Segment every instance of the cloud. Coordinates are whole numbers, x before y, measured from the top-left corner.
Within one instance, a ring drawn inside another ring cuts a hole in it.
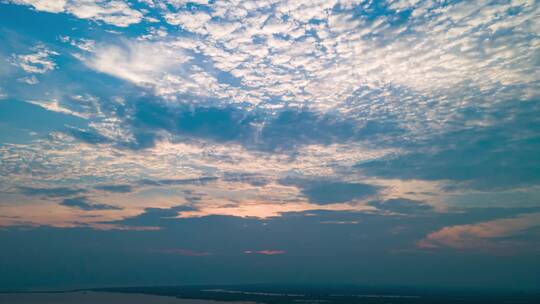
[[[67,132],[68,134],[72,136],[76,139],[89,144],[100,144],[109,143],[112,141],[111,140],[104,136],[98,133],[97,131],[90,129],[87,130],[83,129],[70,128]]]
[[[451,180],[456,187],[469,187],[482,190],[491,189],[504,189],[520,186],[534,185],[540,181],[540,160],[537,156],[540,147],[538,135],[540,131],[540,121],[535,115],[540,109],[536,102],[509,102],[506,106],[487,113],[472,110],[462,113],[464,121],[471,122],[478,119],[478,115],[483,115],[482,119],[491,122],[486,126],[470,125],[454,130],[440,132],[424,140],[404,145],[409,152],[358,164],[357,166],[365,174],[381,177],[407,179],[442,180]]]
[[[29,85],[34,85],[39,83],[39,80],[33,75],[30,76],[22,77],[17,80],[24,83],[25,83]]]
[[[362,199],[376,194],[378,188],[369,184],[355,183],[333,182],[326,183],[322,182],[317,182],[302,189],[303,194],[307,196],[310,201],[319,204],[326,204],[347,202],[356,199]]]
[[[131,127],[131,132],[135,135],[134,141],[124,145],[133,149],[145,149],[154,146],[158,140],[169,137],[174,142],[190,139],[211,141],[220,143],[229,142],[239,143],[249,149],[271,152],[293,152],[306,145],[329,145],[337,143],[345,143],[366,140],[378,141],[382,142],[388,138],[400,136],[404,131],[391,120],[379,122],[373,121],[360,122],[348,119],[338,114],[321,113],[302,109],[290,109],[274,113],[267,111],[242,110],[231,106],[189,106],[172,104],[166,101],[158,99],[141,98],[131,104],[127,105],[123,111],[129,114],[125,124]]]
[[[311,203],[323,205],[330,204],[344,203],[359,199],[365,199],[377,194],[379,187],[367,184],[359,183],[318,180],[313,181],[307,180],[296,180],[293,178],[287,178],[280,181],[283,185],[293,185],[299,187],[303,195],[305,195]]]
[[[81,197],[70,198],[66,198],[59,204],[66,207],[77,208],[85,211],[106,210],[121,210],[122,208],[115,206],[104,204],[91,203],[86,197],[80,196]]]
[[[245,249],[244,254],[251,254],[268,255],[268,256],[275,255],[281,255],[286,253],[286,251],[282,250],[274,250],[266,249],[264,250],[256,250],[258,251],[246,250]]]
[[[168,107],[164,104],[156,102],[148,102],[144,101],[136,104],[132,110],[131,124],[138,129],[151,131],[152,129],[165,131],[177,136],[185,136],[220,141],[234,141],[248,138],[254,130],[250,123],[253,119],[249,114],[232,108],[198,107],[193,109]]]
[[[417,247],[429,249],[447,247],[462,250],[486,250],[490,251],[505,250],[515,250],[524,245],[518,238],[520,235],[533,228],[540,226],[540,213],[532,213],[519,215],[511,218],[506,218],[472,224],[451,226],[445,227],[429,234],[423,239],[417,243]]]
[[[408,199],[399,198],[397,199],[391,199],[384,201],[377,201],[369,202],[368,205],[372,206],[382,211],[386,211],[394,213],[405,214],[418,215],[427,212],[433,211],[433,207],[423,202],[416,201]]]
[[[179,50],[169,47],[165,44],[160,45],[156,45],[145,42],[133,42],[123,45],[102,45],[97,47],[92,57],[86,60],[86,64],[90,67],[98,71],[141,85],[157,85],[162,82],[172,81],[176,83],[173,77],[166,75],[175,70],[181,70],[183,64],[191,58],[183,50]]]
[[[13,142],[28,142],[35,138],[44,137],[55,131],[61,131],[69,129],[68,126],[79,127],[84,127],[88,124],[84,119],[61,111],[54,111],[41,105],[36,102],[28,102],[10,99],[0,103],[0,118],[6,135],[15,134]],[[35,137],[29,136],[30,131],[35,133]]]
[[[128,193],[133,191],[133,189],[131,185],[123,184],[113,184],[109,185],[105,184],[106,185],[99,185],[94,187],[95,189],[108,192],[119,193]]]
[[[129,193],[134,191],[138,187],[150,186],[154,187],[184,185],[204,185],[211,182],[217,181],[218,177],[200,177],[202,178],[179,179],[160,179],[156,180],[146,179],[137,181],[132,184],[99,184],[94,186],[93,188],[100,191],[115,193]],[[88,192],[88,190],[80,188],[69,188],[65,187],[55,188],[42,188],[22,187],[18,187],[19,191],[25,195],[54,197],[69,196]],[[196,196],[191,198],[196,200]]]
[[[43,11],[53,13],[60,13],[64,12],[69,13],[79,18],[100,21],[120,27],[126,27],[132,24],[140,23],[144,15],[139,11],[131,8],[129,4],[121,0],[78,0],[74,1],[60,0],[11,0],[10,2],[17,4],[28,5],[39,11]]]
[[[202,177],[198,178],[176,179],[165,179],[153,180],[149,179],[141,180],[137,182],[139,185],[146,186],[161,186],[184,185],[188,185],[192,184],[199,185],[203,185],[207,183],[217,181],[219,177]]]
[[[103,224],[108,224],[132,227],[143,227],[148,226],[161,227],[169,225],[174,222],[174,219],[177,219],[179,215],[182,211],[190,211],[197,210],[197,208],[190,206],[180,205],[182,206],[176,206],[169,208],[145,208],[143,213],[139,215],[132,217],[127,218],[119,221],[111,222],[107,222]]]
[[[262,149],[277,150],[289,150],[302,145],[315,144],[329,144],[337,142],[344,142],[354,139],[358,139],[357,132],[358,127],[354,122],[341,119],[338,117],[331,115],[305,111],[285,110],[274,116],[264,126],[261,131],[260,137]]]
[[[38,188],[32,187],[20,186],[16,188],[18,188],[19,192],[25,195],[30,196],[34,196],[57,197],[62,197],[75,195],[87,192],[87,189],[71,188],[66,187],[46,188]]]
[[[223,181],[228,182],[245,183],[254,186],[263,186],[267,185],[270,181],[266,178],[260,175],[254,173],[232,172],[225,172],[223,177]]]
[[[293,4],[288,1],[278,1],[262,4],[248,1],[241,5],[217,0],[190,10],[190,5],[152,6],[153,12],[161,16],[169,25],[182,27],[178,34],[164,39],[151,34],[151,42],[133,42],[117,56],[109,48],[103,48],[96,58],[110,54],[117,59],[117,64],[93,65],[100,71],[143,85],[151,84],[158,95],[172,98],[184,93],[220,98],[236,104],[247,103],[269,108],[277,107],[282,109],[291,104],[324,110],[337,109],[371,115],[375,112],[394,113],[404,118],[414,115],[443,117],[454,103],[446,103],[447,98],[457,102],[470,99],[473,95],[484,97],[507,94],[498,89],[500,85],[509,89],[512,98],[525,99],[538,95],[536,51],[534,39],[537,23],[534,17],[538,10],[538,6],[515,2],[499,3],[445,3],[422,1],[414,4],[358,1],[297,1]],[[372,108],[365,104],[364,87],[373,92],[381,89],[383,98],[379,98],[380,107]],[[177,69],[169,69],[153,57],[145,57],[151,49],[160,50],[171,66],[183,66]],[[173,57],[168,54],[188,52],[195,60],[184,66],[185,61],[183,56]],[[234,77],[238,85],[229,85],[221,73]],[[392,98],[398,89],[407,93],[397,102]],[[136,72],[140,66],[148,66],[138,76]],[[115,66],[121,67],[125,71],[115,72]],[[430,106],[423,99],[431,100]],[[130,61],[125,58],[142,59]]]
[[[28,5],[33,6],[36,10],[41,11],[43,11],[53,13],[60,13],[64,11],[67,1],[68,0],[11,0],[12,3]]]
[[[106,1],[100,0],[97,1],[93,0],[85,0],[83,1],[70,2],[66,9],[69,12],[81,19],[89,19],[102,21],[120,27],[126,27],[132,24],[138,23],[142,20],[143,14],[139,11],[131,8],[129,4],[121,0]]]
[[[72,14],[41,14],[19,7],[18,13],[53,21],[60,29],[75,29],[56,46],[58,35],[41,35],[40,22],[26,24],[28,41],[44,41],[45,49],[59,53],[38,57],[42,49],[17,49],[20,45],[6,38],[7,56],[33,67],[40,85],[29,87],[10,78],[0,84],[11,95],[32,94],[52,100],[41,104],[42,109],[10,101],[0,105],[1,126],[11,138],[31,138],[25,145],[1,145],[0,184],[3,189],[13,189],[18,185],[54,185],[58,187],[83,187],[102,196],[117,197],[131,214],[150,206],[166,208],[172,203],[193,205],[193,211],[178,211],[173,217],[201,217],[209,214],[267,218],[282,217],[284,213],[345,208],[376,213],[384,217],[435,217],[423,200],[443,212],[480,205],[534,206],[535,194],[517,200],[518,192],[533,192],[538,180],[538,117],[537,31],[538,6],[507,1],[503,3],[406,1],[388,3],[372,1],[298,1],[254,1],[227,2],[214,0],[200,5],[182,1],[173,3],[110,1],[24,2],[38,9]],[[497,201],[452,204],[462,195],[497,195]],[[466,225],[479,220],[468,211],[447,221],[444,225]],[[52,114],[69,109],[88,119],[87,123]],[[345,217],[318,221],[318,223],[361,223],[361,219]],[[40,223],[47,222],[44,209],[34,210],[31,220]],[[153,19],[143,22],[129,10],[136,10]],[[493,191],[511,189],[506,200]],[[73,21],[73,15],[99,22]],[[287,176],[295,176],[297,182],[282,183]],[[54,67],[41,64],[34,59],[51,61]],[[43,117],[33,112],[45,110]],[[109,24],[124,24],[113,29]]]
[[[428,218],[386,216],[381,214],[338,211],[312,211],[287,214],[262,220],[251,217],[209,216],[198,218],[177,218],[178,209],[149,209],[144,221],[162,229],[156,230],[133,229],[136,226],[121,226],[122,222],[111,223],[109,227],[116,225],[125,228],[112,231],[80,227],[7,227],[0,228],[0,237],[5,245],[0,252],[0,266],[6,276],[0,276],[0,285],[13,289],[21,285],[39,286],[49,273],[57,273],[59,268],[66,267],[60,282],[84,283],[80,272],[86,268],[77,257],[85,256],[85,264],[93,265],[96,285],[117,274],[116,269],[121,268],[121,277],[110,282],[115,285],[136,286],[141,272],[152,282],[161,285],[178,280],[178,273],[185,273],[181,285],[201,284],[200,279],[210,276],[217,281],[230,282],[231,274],[236,272],[243,282],[274,282],[286,275],[289,279],[314,284],[325,284],[318,278],[335,278],[352,282],[372,282],[374,276],[385,282],[401,278],[406,270],[410,284],[421,285],[435,278],[425,274],[446,273],[438,282],[458,288],[466,284],[481,287],[488,283],[497,288],[520,287],[537,288],[537,275],[531,268],[538,260],[537,252],[527,252],[512,256],[490,256],[453,250],[443,247],[428,254],[419,251],[414,242],[442,225],[454,225],[462,219],[462,214],[448,214],[434,213]],[[324,221],[358,221],[353,225],[327,225]],[[255,251],[285,251],[284,254],[267,256]],[[186,250],[201,253],[208,252],[209,256],[185,256]],[[470,222],[489,221],[477,219],[487,215],[476,210],[477,214]],[[538,241],[538,234],[530,233],[522,237],[534,241]],[[36,258],[35,252],[46,258],[47,264]],[[143,223],[142,215],[136,215],[137,221],[130,224]],[[41,276],[35,273],[36,268],[47,274]],[[239,272],[238,269],[255,269],[256,271]],[[252,251],[251,255],[243,254],[245,250]],[[404,267],[405,262],[411,265],[410,269]],[[507,275],[510,269],[513,276]]]
[[[204,12],[180,12],[178,13],[169,13],[165,14],[165,18],[168,23],[172,25],[181,25],[185,29],[192,32],[202,34],[206,34],[207,32],[203,27],[212,17]]]
[[[46,47],[42,45],[38,45],[33,48],[34,53],[23,55],[14,55],[12,62],[28,73],[39,74],[43,74],[53,70],[57,68],[56,62],[52,60],[51,57],[60,55],[59,53],[50,50]]]

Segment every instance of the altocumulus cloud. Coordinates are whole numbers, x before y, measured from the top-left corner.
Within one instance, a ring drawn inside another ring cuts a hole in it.
[[[87,197],[81,196],[80,197],[68,198],[65,199],[59,204],[66,207],[76,208],[87,211],[100,210],[121,210],[122,208],[121,207],[104,204],[90,202]]]
[[[392,119],[381,121],[369,121],[363,122],[348,119],[336,113],[332,114],[304,109],[287,109],[275,112],[264,110],[244,110],[232,107],[171,105],[160,98],[139,98],[121,110],[127,114],[126,125],[130,127],[134,136],[133,141],[118,144],[135,149],[142,149],[155,146],[157,140],[164,139],[163,133],[172,136],[172,141],[184,141],[188,139],[208,140],[220,143],[238,143],[249,149],[271,152],[293,151],[300,147],[307,145],[326,145],[366,140],[378,141],[390,137],[397,137],[403,133],[403,129],[398,126],[396,121]],[[104,137],[96,132],[87,132],[73,130],[72,135],[84,142],[91,143],[102,143],[107,141]]]
[[[377,194],[380,188],[376,186],[362,183],[346,182],[327,180],[306,180],[289,177],[279,181],[285,185],[291,185],[299,187],[302,193],[307,197],[309,201],[320,205],[349,202],[356,199],[363,199],[368,198]]]
[[[137,10],[131,9],[128,3],[121,0],[106,1],[92,0],[88,1],[46,0],[11,0],[10,2],[32,6],[35,10],[53,13],[69,13],[79,18],[99,21],[111,24],[120,27],[125,27],[141,21],[143,14]]]
[[[19,186],[18,189],[22,194],[30,196],[34,196],[57,197],[62,197],[75,195],[87,192],[87,189],[71,188],[66,187],[44,188],[37,188],[33,187]]]
[[[131,185],[125,184],[111,184],[109,185],[99,185],[94,187],[95,189],[103,191],[119,193],[128,193],[133,191],[133,187]]]
[[[540,105],[536,102],[510,102],[500,109],[496,109],[489,113],[474,111],[468,111],[463,114],[465,120],[474,121],[480,115],[489,122],[489,126],[467,126],[459,130],[443,133],[424,140],[407,145],[407,153],[402,154],[358,164],[358,168],[367,174],[382,177],[409,179],[444,180],[451,180],[458,186],[480,189],[502,189],[520,186],[534,185],[540,181],[540,160],[537,156],[540,149],[540,120],[537,115],[540,110]]]

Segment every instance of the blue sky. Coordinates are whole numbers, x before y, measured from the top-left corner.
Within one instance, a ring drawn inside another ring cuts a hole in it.
[[[0,252],[0,286],[8,288],[143,284],[286,282],[336,282],[365,284],[494,287],[537,289],[540,281],[540,56],[540,2],[532,1],[329,0],[325,1],[41,0],[4,0],[0,2],[0,241],[6,245]]]

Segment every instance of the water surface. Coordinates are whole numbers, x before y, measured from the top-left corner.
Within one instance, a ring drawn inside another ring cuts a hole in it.
[[[109,293],[107,292],[65,292],[61,293],[8,293],[0,294],[0,304],[125,304],[212,304],[222,303],[221,302],[205,300],[185,299],[181,299],[173,297],[149,295],[135,294]]]

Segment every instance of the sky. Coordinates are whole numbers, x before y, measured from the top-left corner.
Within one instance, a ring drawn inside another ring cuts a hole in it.
[[[238,283],[347,283],[368,286],[424,286],[452,288],[540,289],[540,2],[535,0],[513,1],[357,0],[195,0],[0,0],[0,288],[63,288],[77,286]]]

